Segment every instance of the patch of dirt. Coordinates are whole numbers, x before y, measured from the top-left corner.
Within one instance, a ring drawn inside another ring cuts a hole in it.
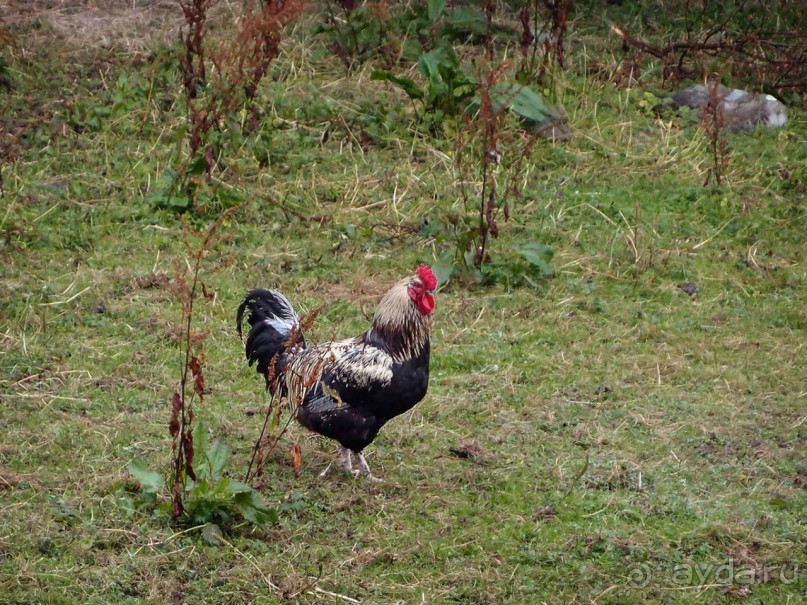
[[[183,20],[181,8],[176,0],[8,0],[0,5],[0,17],[11,31],[22,30],[26,34],[17,36],[17,43],[25,47],[30,41],[28,37],[37,32],[51,40],[55,33],[61,45],[78,48],[98,48],[131,52],[141,52],[155,47],[163,43],[177,41]],[[229,5],[228,0],[223,0],[220,4]]]
[[[11,490],[17,488],[22,484],[26,484],[30,487],[38,486],[34,474],[30,473],[24,474],[16,473],[3,467],[0,467],[0,493],[5,490]]]
[[[469,460],[477,464],[483,464],[489,457],[489,453],[484,448],[473,441],[468,439],[463,439],[457,446],[448,448],[450,453],[460,458]]]
[[[168,287],[170,282],[168,275],[163,272],[155,272],[147,274],[139,274],[132,278],[128,285],[128,294],[138,289],[151,289],[153,288],[164,289]]]
[[[0,468],[0,490],[6,489],[10,489],[14,487],[19,484],[19,479],[18,475],[10,471]]]

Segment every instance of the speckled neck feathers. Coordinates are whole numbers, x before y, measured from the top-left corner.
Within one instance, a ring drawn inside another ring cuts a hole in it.
[[[384,296],[377,307],[373,320],[372,331],[385,342],[394,361],[401,362],[418,356],[429,343],[430,325],[430,320],[428,316],[422,314],[409,296],[407,289],[413,278],[407,278],[400,281],[391,289]]]

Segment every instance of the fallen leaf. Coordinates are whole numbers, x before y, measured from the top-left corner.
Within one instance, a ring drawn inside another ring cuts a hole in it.
[[[294,474],[295,478],[299,478],[303,463],[302,457],[301,446],[297,443],[293,443],[290,448],[290,454],[292,461]]]

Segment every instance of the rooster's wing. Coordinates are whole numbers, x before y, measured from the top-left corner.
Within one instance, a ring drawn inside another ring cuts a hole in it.
[[[320,414],[346,407],[362,408],[384,389],[390,386],[393,378],[393,359],[385,350],[366,342],[363,337],[324,344],[306,350],[300,364],[306,366],[308,371],[301,371],[299,375],[312,377],[317,373],[320,377],[308,385],[302,398],[302,405],[309,413]]]

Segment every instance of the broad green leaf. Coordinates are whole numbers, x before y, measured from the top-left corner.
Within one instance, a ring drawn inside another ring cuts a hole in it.
[[[197,155],[188,165],[186,170],[187,174],[196,175],[200,175],[205,174],[207,170],[206,161],[204,155]]]
[[[456,70],[457,64],[456,56],[450,51],[443,47],[439,47],[421,55],[418,61],[418,67],[422,74],[433,83],[443,83],[443,78],[442,73],[448,67]]]
[[[454,252],[449,251],[442,255],[438,261],[430,266],[438,281],[438,287],[441,287],[447,283],[456,271]]]
[[[356,239],[357,230],[355,225],[351,223],[347,223],[342,226],[342,230],[345,236],[349,239]]]
[[[398,76],[386,70],[374,70],[369,78],[372,80],[383,80],[388,81],[400,87],[412,100],[422,100],[424,97],[424,93],[412,79],[404,77]]]
[[[228,479],[224,491],[225,493],[232,494],[246,493],[254,491],[252,487],[242,482],[236,480],[232,480]]]
[[[463,254],[465,262],[467,267],[470,268],[474,267],[476,263],[476,256],[473,250],[465,250]]]
[[[447,14],[445,20],[448,29],[452,31],[454,37],[473,35],[485,35],[487,31],[486,19],[480,10],[474,8],[459,6]]]
[[[161,474],[148,469],[143,461],[136,459],[129,464],[128,470],[134,479],[139,482],[144,492],[154,494],[158,493],[162,487],[163,483],[163,478]]]
[[[197,455],[200,454],[206,457],[211,476],[211,479],[215,480],[221,476],[229,451],[225,443],[220,439],[215,439],[206,452],[197,450]]]
[[[134,499],[132,496],[126,493],[121,490],[115,494],[117,507],[122,510],[127,517],[131,516],[136,510]]]
[[[221,529],[216,523],[207,523],[202,529],[202,535],[204,540],[208,543],[214,546],[219,546],[225,543]]]
[[[211,477],[210,467],[207,457],[207,452],[208,448],[207,441],[207,427],[201,422],[197,422],[193,428],[192,435],[194,457],[193,460],[193,468],[194,474],[199,482],[207,482]]]
[[[456,90],[468,85],[468,78],[460,71],[458,58],[451,47],[439,47],[427,53],[422,54],[418,61],[418,67],[421,73],[428,79],[429,85],[426,100],[428,106],[453,113],[456,109],[457,101],[469,95],[469,91],[461,91],[458,95]]]
[[[248,508],[243,508],[242,513],[243,517],[248,521],[258,525],[273,524],[278,522],[279,518],[276,510],[266,508],[262,509]]]
[[[278,519],[277,511],[266,506],[261,497],[254,489],[249,491],[236,494],[234,499],[241,513],[245,519],[256,524],[277,523]]]
[[[534,242],[513,249],[518,253],[529,263],[539,270],[541,276],[551,276],[554,272],[549,264],[554,254],[554,250],[549,246]]]
[[[544,126],[559,122],[563,117],[561,112],[551,105],[539,94],[527,86],[516,83],[502,82],[491,88],[490,95],[494,110],[498,111],[501,107],[505,107],[526,121],[536,126]],[[472,109],[478,110],[481,102],[478,94],[471,103]]]
[[[443,16],[445,9],[446,0],[428,0],[427,14],[429,22],[433,24],[439,20]]]
[[[179,210],[187,210],[192,206],[192,202],[191,198],[185,195],[176,194],[170,195],[170,198],[166,198],[162,202],[156,201],[154,202],[158,205],[164,204],[166,199],[168,201],[168,205],[172,208]]]
[[[272,412],[269,425],[270,432],[274,432],[279,428],[280,424],[280,406],[276,406],[276,407]]]
[[[509,108],[518,115],[527,120],[532,121],[539,125],[543,125],[549,123],[559,120],[561,116],[560,112],[545,101],[543,97],[531,89],[527,86],[519,86],[515,89],[516,94],[510,98],[509,104]],[[504,95],[510,96],[513,91],[513,87],[509,86],[503,91]]]
[[[197,422],[193,429],[192,433],[194,452],[199,454],[199,459],[201,462],[202,454],[207,452],[207,434],[208,434],[206,425],[202,422]]]

